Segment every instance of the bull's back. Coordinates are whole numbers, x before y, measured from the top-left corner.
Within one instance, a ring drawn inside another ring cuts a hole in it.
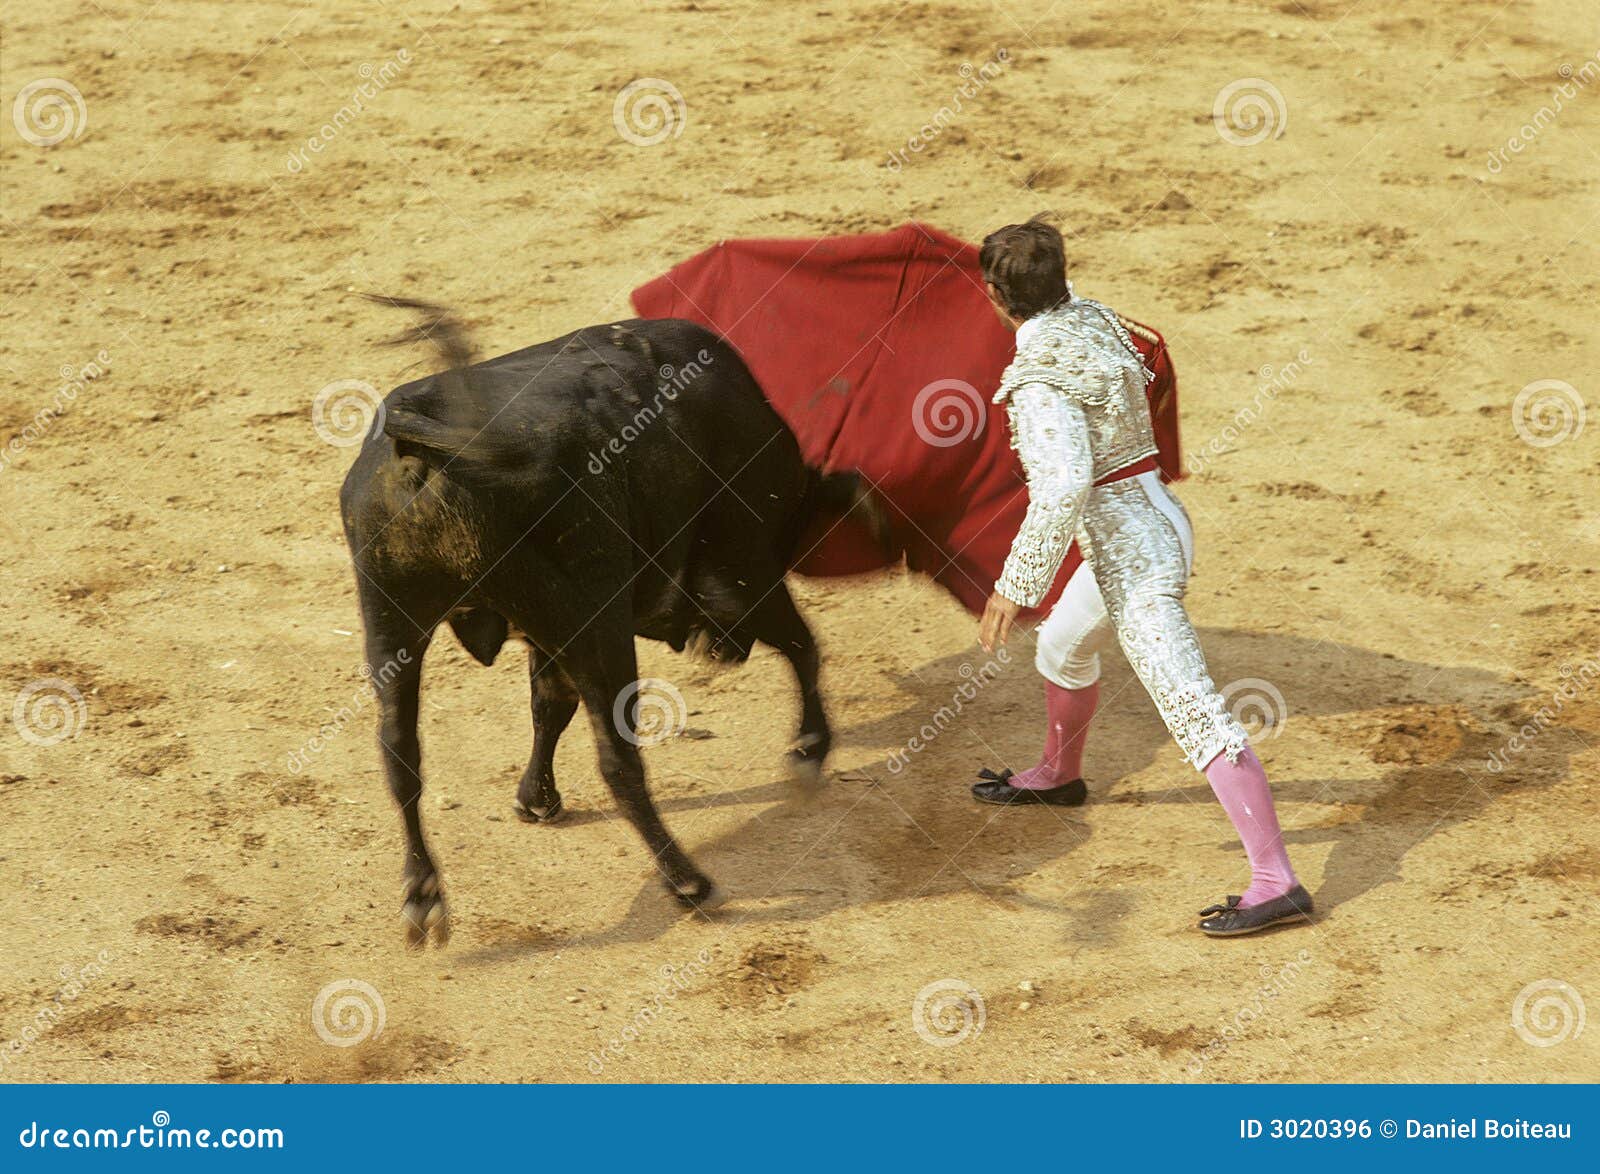
[[[542,343],[399,386],[384,400],[387,418],[432,422],[459,435],[464,446],[452,453],[416,448],[376,430],[368,439],[346,482],[343,498],[351,541],[375,557],[424,558],[458,575],[497,555],[483,549],[481,518],[520,534],[515,514],[533,518],[594,508],[627,525],[635,542],[656,561],[691,562],[698,544],[735,556],[780,549],[794,527],[806,481],[797,443],[733,347],[713,332],[685,319],[636,319],[581,329]]]
[[[485,364],[515,388],[548,387],[567,415],[559,427],[565,435],[585,437],[583,452],[566,455],[592,477],[621,471],[630,483],[635,515],[656,516],[656,528],[670,534],[700,516],[733,508],[749,523],[777,529],[789,522],[804,489],[805,475],[798,444],[735,349],[715,332],[683,319],[635,319],[583,329]]]
[[[657,431],[648,438],[656,442],[652,450],[677,458],[687,444],[710,466],[718,483],[749,487],[749,492],[773,493],[784,500],[803,486],[803,471],[799,448],[793,434],[774,409],[737,351],[721,337],[698,324],[682,320],[636,320],[620,325],[646,340],[657,363],[645,374],[650,387],[649,403],[674,427]]]

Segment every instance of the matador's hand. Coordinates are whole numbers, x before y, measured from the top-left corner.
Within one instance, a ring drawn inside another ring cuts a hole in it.
[[[980,625],[980,643],[986,652],[993,652],[997,646],[1004,645],[1020,610],[1020,605],[996,591],[988,599]]]

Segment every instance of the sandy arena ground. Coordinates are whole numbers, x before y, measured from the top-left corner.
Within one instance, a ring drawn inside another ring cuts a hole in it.
[[[0,741],[0,1080],[538,1080],[1559,1081],[1600,1077],[1600,944],[1600,551],[1596,408],[1600,79],[1589,4],[1402,0],[1054,4],[365,2],[344,4],[8,1],[0,131],[3,196]],[[1182,384],[1186,444],[1203,467],[1180,488],[1200,534],[1191,605],[1219,683],[1272,723],[1260,736],[1297,863],[1322,912],[1314,928],[1218,944],[1194,932],[1193,911],[1247,881],[1238,840],[1117,656],[1087,758],[1092,804],[1075,812],[996,812],[965,796],[976,767],[1035,760],[1042,703],[1028,648],[899,774],[886,762],[980,664],[974,622],[937,588],[908,576],[797,585],[822,642],[839,749],[820,795],[796,796],[779,769],[795,703],[787,672],[770,652],[722,676],[643,644],[642,668],[683,690],[693,731],[645,754],[668,823],[732,899],[713,921],[681,916],[597,778],[587,723],[575,722],[557,758],[569,824],[526,827],[510,811],[529,740],[524,657],[513,647],[488,671],[441,638],[425,678],[426,818],[453,902],[457,936],[446,952],[404,953],[398,912],[401,829],[379,772],[335,491],[355,451],[322,440],[310,418],[317,390],[344,379],[390,388],[427,357],[375,345],[400,324],[353,291],[405,293],[459,306],[489,354],[625,315],[631,287],[719,237],[871,231],[922,218],[970,238],[1043,207],[1063,213],[1078,287],[1168,332]],[[955,1045],[912,1021],[918,993],[944,979],[971,985],[984,1013]],[[663,142],[630,143],[613,120],[617,93],[640,77],[670,81]],[[41,78],[71,83],[64,125],[30,121]],[[1238,81],[1246,107],[1217,119],[1218,95]],[[287,763],[331,722],[299,774]]]

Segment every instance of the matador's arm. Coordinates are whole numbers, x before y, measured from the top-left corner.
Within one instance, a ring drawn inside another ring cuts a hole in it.
[[[1087,421],[1083,409],[1061,390],[1037,381],[1020,386],[1011,394],[1009,402],[1017,451],[1027,477],[1030,505],[994,590],[1021,607],[1032,608],[1044,599],[1076,534],[1081,513],[1093,484],[1093,462]]]

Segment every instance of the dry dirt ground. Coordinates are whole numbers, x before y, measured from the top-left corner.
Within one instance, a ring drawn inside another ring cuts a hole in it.
[[[1600,598],[1596,408],[1600,66],[1588,4],[1401,0],[1081,4],[359,2],[343,4],[8,1],[3,66],[3,573],[0,775],[0,1080],[1572,1080],[1600,1076],[1600,945]],[[1093,803],[1080,811],[998,813],[965,797],[975,767],[1034,761],[1042,707],[1027,648],[898,774],[888,757],[957,693],[977,658],[974,622],[936,588],[905,576],[798,586],[822,642],[839,748],[825,788],[797,796],[778,767],[795,704],[786,672],[769,652],[721,676],[644,645],[642,667],[683,691],[693,731],[645,754],[668,823],[732,899],[712,921],[667,904],[597,776],[587,724],[576,722],[557,759],[573,818],[552,830],[517,823],[510,804],[530,738],[522,655],[481,670],[447,639],[431,652],[424,701],[428,821],[454,905],[456,938],[445,952],[404,953],[398,916],[400,828],[378,769],[335,491],[354,452],[318,436],[312,399],[341,379],[392,387],[421,356],[376,346],[398,324],[351,291],[410,293],[460,306],[489,354],[623,315],[631,287],[719,237],[871,231],[922,218],[969,237],[1048,205],[1064,215],[1079,287],[1168,332],[1182,382],[1186,442],[1203,467],[1182,486],[1201,545],[1191,605],[1219,682],[1274,722],[1260,736],[1295,858],[1323,913],[1314,928],[1218,944],[1196,935],[1192,911],[1245,883],[1241,849],[1201,778],[1185,766],[1118,657],[1087,758]],[[663,142],[630,143],[613,118],[616,95],[639,78],[670,81]],[[918,994],[943,979],[968,984],[972,1022],[913,1023]],[[35,110],[45,79],[74,86],[84,105]],[[1243,80],[1245,107],[1216,116],[1219,94]],[[323,745],[298,774],[287,763],[325,725]]]

